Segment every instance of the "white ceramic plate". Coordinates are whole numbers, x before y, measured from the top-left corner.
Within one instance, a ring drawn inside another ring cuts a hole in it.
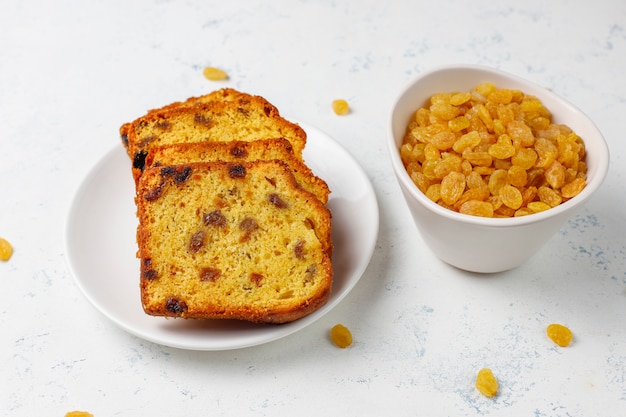
[[[339,303],[354,287],[367,267],[374,249],[378,233],[379,215],[375,193],[366,175],[352,156],[328,136],[314,127],[300,123],[309,136],[303,158],[313,171],[327,182],[332,192],[328,204],[332,214],[334,286],[328,303],[313,313],[297,321],[280,325],[261,325],[232,320],[198,320],[169,319],[146,315],[141,308],[139,288],[139,262],[135,256],[137,250],[135,236],[137,224],[133,199],[134,189],[129,158],[120,144],[104,156],[91,171],[79,188],[70,209],[66,232],[66,251],[69,266],[78,285],[90,302],[107,317],[131,334],[162,345],[191,350],[223,350],[247,347],[270,342],[298,331],[321,317]]]

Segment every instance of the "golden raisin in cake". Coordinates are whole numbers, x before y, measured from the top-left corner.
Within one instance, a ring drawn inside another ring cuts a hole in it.
[[[314,195],[299,187],[287,165],[279,161],[255,161],[239,163],[219,162],[204,162],[148,168],[140,178],[137,188],[136,200],[139,223],[137,234],[141,272],[141,298],[145,312],[152,315],[203,319],[210,318],[235,319],[266,323],[280,323],[292,321],[307,315],[326,303],[332,287],[332,269],[331,216],[329,210]]]
[[[189,143],[173,144],[152,148],[146,158],[146,167],[173,165],[195,162],[206,162],[215,161],[238,162],[261,160],[280,160],[287,164],[293,173],[298,184],[308,191],[312,192],[322,203],[327,204],[330,191],[325,181],[315,175],[305,163],[295,156],[290,142],[283,138],[247,142],[237,141]]]
[[[212,141],[229,141],[235,138],[242,141],[251,141],[279,137],[289,140],[297,157],[301,159],[306,140],[306,134],[301,127],[281,117],[277,109],[260,97],[253,97],[246,105],[233,101],[219,101],[207,103],[200,103],[190,107],[182,107],[150,113],[134,121],[128,131],[128,151],[133,160],[133,176],[138,178],[145,167],[145,159],[151,147],[175,143],[192,143]]]
[[[250,103],[254,97],[258,97],[262,101],[266,100],[259,96],[255,96],[230,88],[224,88],[222,89],[216,90],[204,95],[189,98],[183,101],[177,101],[161,107],[149,110],[147,114],[163,111],[172,110],[176,108],[189,107],[202,103],[209,103],[219,101],[236,101],[243,107],[250,104]],[[120,137],[124,146],[128,150],[128,135],[133,123],[129,122],[124,124],[119,128]],[[254,101],[258,105],[258,99]]]

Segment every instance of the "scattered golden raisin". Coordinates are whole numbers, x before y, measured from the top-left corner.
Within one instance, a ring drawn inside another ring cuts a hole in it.
[[[350,109],[349,105],[347,101],[343,99],[337,99],[332,102],[332,107],[335,114],[340,115],[345,115],[349,113]]]
[[[585,146],[583,140],[567,126],[551,123],[551,112],[537,98],[516,90],[497,88],[494,84],[486,82],[478,85],[468,92],[437,93],[432,96],[427,106],[417,109],[408,125],[400,150],[400,156],[409,175],[418,188],[434,201],[444,207],[467,214],[489,217],[509,217],[533,214],[558,205],[579,194],[585,188],[587,171]],[[466,192],[472,189],[480,189],[470,194]]]
[[[83,411],[71,411],[67,413],[66,412],[65,417],[93,417],[93,414]]]
[[[346,348],[352,344],[352,336],[350,330],[342,324],[337,324],[331,328],[331,339],[335,345],[341,348]]]
[[[5,239],[1,237],[0,238],[0,260],[4,261],[8,261],[12,255],[13,251],[12,245]]]
[[[499,386],[498,382],[493,373],[491,369],[487,368],[483,368],[478,372],[476,380],[475,385],[479,392],[488,397],[494,397],[497,393]]]
[[[203,73],[204,77],[209,80],[214,81],[219,81],[228,79],[228,74],[224,71],[218,68],[209,66],[204,68]]]
[[[547,326],[546,332],[549,338],[560,347],[567,347],[571,343],[573,336],[571,330],[567,327],[563,325],[554,323]]]

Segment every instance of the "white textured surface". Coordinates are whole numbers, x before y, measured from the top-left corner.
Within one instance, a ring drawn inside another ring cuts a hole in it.
[[[259,415],[602,416],[623,414],[626,407],[626,285],[624,122],[626,91],[626,4],[622,0],[586,1],[368,1],[80,1],[59,0],[4,3],[0,17],[0,235],[13,243],[16,251],[9,262],[0,263],[0,376],[0,416],[60,416],[72,409],[86,409],[98,417],[157,415]],[[226,352],[192,352],[167,348],[138,339],[117,328],[89,304],[70,277],[64,256],[64,225],[70,200],[85,174],[112,146],[119,146],[117,128],[149,108],[227,85],[267,97],[285,114],[323,129],[351,152],[367,172],[378,195],[381,212],[380,236],[372,262],[356,289],[328,315],[303,331],[263,346]],[[416,233],[391,170],[383,143],[390,104],[402,85],[415,74],[431,67],[458,62],[491,65],[547,86],[588,113],[606,137],[612,157],[608,178],[594,199],[553,238],[540,254],[518,269],[493,276],[472,275],[452,269],[433,257]],[[474,373],[486,365],[500,378],[501,392],[495,399],[484,398],[473,388]],[[576,341],[567,349],[556,348],[543,333],[549,322],[561,322],[573,328]],[[347,351],[336,348],[328,341],[328,329],[339,321],[349,326],[356,342]],[[200,73],[205,65],[224,67],[232,77],[225,83],[209,83]],[[352,104],[353,114],[339,118],[332,113],[329,102],[341,96]]]

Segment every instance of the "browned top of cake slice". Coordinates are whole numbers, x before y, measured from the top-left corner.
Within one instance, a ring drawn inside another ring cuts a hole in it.
[[[256,161],[240,163],[207,162],[148,168],[139,180],[136,199],[139,221],[137,236],[141,269],[141,290],[142,304],[147,314],[192,318],[227,318],[270,323],[288,322],[305,316],[326,303],[332,287],[332,252],[330,211],[315,196],[298,186],[288,166],[280,161]]]
[[[160,108],[150,110],[149,112],[153,112],[165,110],[170,110],[176,108],[187,107],[191,107],[197,104],[204,104],[219,101],[225,101],[236,102],[240,105],[243,106],[247,105],[251,101],[260,99],[263,101],[267,101],[263,97],[242,92],[232,88],[222,88],[203,95],[191,97],[183,101],[174,102]]]

